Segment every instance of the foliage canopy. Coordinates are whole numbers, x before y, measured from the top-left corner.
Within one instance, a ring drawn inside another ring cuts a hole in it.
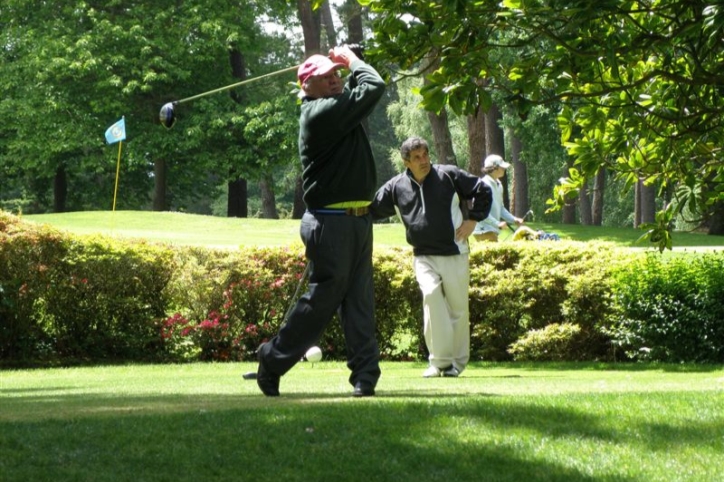
[[[646,235],[662,249],[671,246],[670,230],[675,217],[685,209],[705,214],[724,199],[724,156],[721,147],[724,137],[722,88],[724,81],[724,9],[713,2],[673,0],[604,0],[593,3],[582,0],[444,0],[436,1],[386,0],[358,0],[375,14],[373,45],[368,48],[368,56],[395,66],[398,75],[425,74],[429,82],[421,91],[425,108],[437,112],[446,106],[461,114],[489,108],[495,91],[523,118],[534,105],[562,105],[558,119],[565,147],[575,163],[568,176],[556,187],[552,203],[559,208],[579,190],[602,166],[618,175],[629,187],[640,180],[657,186],[668,200]],[[420,72],[420,66],[437,65],[435,70]]]

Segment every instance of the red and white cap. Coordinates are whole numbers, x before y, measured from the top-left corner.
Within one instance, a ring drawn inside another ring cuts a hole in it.
[[[323,76],[334,70],[345,67],[345,65],[341,63],[336,63],[327,57],[319,54],[316,54],[309,57],[298,69],[298,78],[301,84],[304,84],[310,77],[317,76]]]

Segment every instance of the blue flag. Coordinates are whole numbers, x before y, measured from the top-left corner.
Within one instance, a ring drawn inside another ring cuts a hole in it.
[[[123,116],[120,120],[108,128],[105,133],[105,137],[108,144],[112,144],[126,139],[125,121]]]

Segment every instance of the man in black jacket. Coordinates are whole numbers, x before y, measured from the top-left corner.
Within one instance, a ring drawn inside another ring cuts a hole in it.
[[[430,162],[428,143],[423,139],[413,136],[403,143],[400,150],[406,171],[390,180],[378,190],[370,209],[374,218],[385,218],[398,213],[405,225],[407,242],[413,247],[415,274],[423,295],[424,335],[429,354],[429,366],[422,375],[427,378],[443,376],[456,377],[464,370],[469,360],[469,324],[468,291],[469,286],[468,239],[478,222],[488,216],[492,200],[491,189],[478,178],[452,165],[434,165]]]
[[[302,219],[300,232],[310,269],[309,290],[296,303],[277,335],[258,349],[257,385],[266,396],[278,396],[280,378],[296,364],[310,347],[316,344],[336,311],[339,315],[346,341],[347,361],[354,396],[373,396],[380,375],[378,346],[375,335],[372,251],[372,220],[367,210],[377,185],[375,164],[370,144],[362,123],[372,112],[384,93],[385,83],[378,73],[346,46],[331,49],[328,56],[312,55],[298,69],[302,101],[300,117],[299,148],[302,165],[303,196],[307,209]],[[350,75],[347,84],[339,77],[339,68],[349,69]]]

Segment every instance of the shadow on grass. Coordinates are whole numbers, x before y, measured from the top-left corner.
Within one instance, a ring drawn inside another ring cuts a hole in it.
[[[503,363],[471,363],[471,366],[505,368],[534,371],[555,370],[563,370],[567,371],[574,370],[622,371],[640,372],[651,371],[659,371],[679,373],[706,373],[718,371],[724,369],[724,365],[706,364],[675,364],[653,363],[614,363],[592,362],[505,362]]]
[[[175,481],[248,480],[259,481],[447,481],[605,481],[654,480],[644,472],[634,476],[620,470],[614,458],[623,451],[668,462],[672,454],[693,450],[713,451],[724,430],[724,422],[712,423],[689,421],[684,425],[637,419],[622,426],[613,422],[610,414],[575,406],[546,406],[534,401],[479,394],[468,396],[387,390],[378,397],[362,400],[326,393],[296,393],[273,400],[256,394],[237,395],[180,395],[126,396],[116,394],[38,395],[3,400],[0,415],[0,471],[3,481]],[[2,413],[22,415],[11,421]],[[651,394],[663,400],[671,394]]]

